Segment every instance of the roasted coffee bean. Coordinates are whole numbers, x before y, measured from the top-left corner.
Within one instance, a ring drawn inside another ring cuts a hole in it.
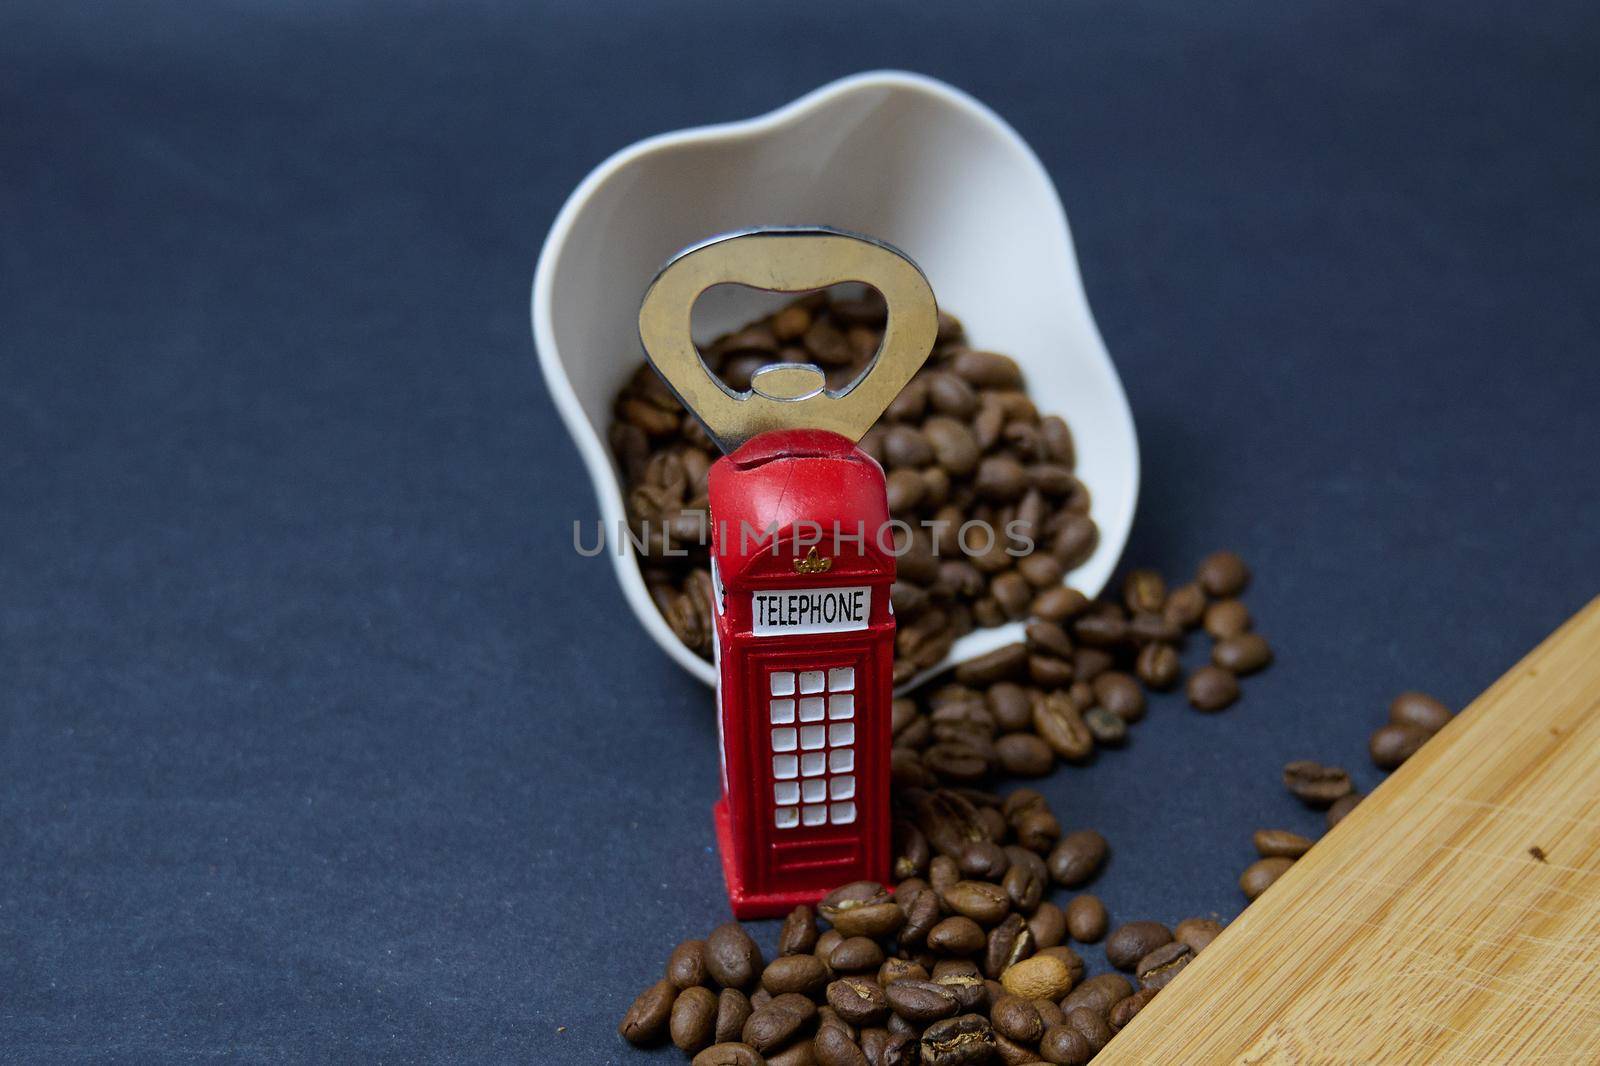
[[[1066,996],[1060,1004],[1062,1010],[1069,1013],[1077,1008],[1086,1008],[1101,1014],[1106,1014],[1114,1003],[1134,992],[1134,987],[1125,977],[1116,973],[1104,973],[1085,981]]]
[[[973,484],[979,497],[994,503],[1006,503],[1020,498],[1029,486],[1028,474],[1022,464],[1009,454],[997,454],[983,458],[977,468]]]
[[[778,953],[782,956],[809,953],[813,951],[816,946],[819,934],[814,913],[809,906],[799,905],[786,917],[778,937]]]
[[[1284,768],[1282,778],[1286,788],[1298,798],[1309,805],[1324,807],[1352,791],[1353,786],[1348,774],[1341,768],[1324,766],[1308,759],[1289,762]]]
[[[1048,774],[1054,767],[1056,759],[1055,753],[1043,739],[1033,733],[1011,733],[995,740],[995,751],[1002,770],[1010,777],[1038,777]]]
[[[1057,755],[1070,761],[1082,761],[1092,754],[1094,746],[1093,736],[1084,722],[1081,713],[1064,693],[1052,692],[1037,699],[1034,704],[1033,717],[1035,731]]]
[[[1108,1020],[1112,1029],[1118,1032],[1129,1024],[1139,1011],[1153,999],[1159,989],[1152,987],[1146,987],[1114,1004],[1109,1012]]]
[[[1049,948],[1061,944],[1067,932],[1067,919],[1063,911],[1053,903],[1046,901],[1041,903],[1028,920],[1029,929],[1037,949]]]
[[[1389,720],[1392,724],[1413,726],[1431,734],[1436,733],[1446,725],[1453,716],[1448,707],[1433,697],[1419,691],[1406,691],[1395,697],[1389,707]]]
[[[1281,857],[1262,858],[1245,869],[1239,879],[1239,886],[1247,898],[1254,901],[1284,874],[1293,863],[1292,859]]]
[[[1103,706],[1096,706],[1083,713],[1083,721],[1097,744],[1103,746],[1118,746],[1126,740],[1128,726],[1125,720]]]
[[[1040,655],[1030,655],[1028,666],[1028,676],[1030,681],[1043,688],[1050,689],[1060,688],[1070,684],[1073,677],[1071,662],[1050,656]]]
[[[977,1014],[965,1014],[933,1024],[923,1033],[920,1044],[921,1063],[925,1066],[979,1066],[989,1062],[994,1052],[994,1032],[987,1019]]]
[[[687,1054],[692,1055],[713,1043],[718,1009],[718,996],[702,985],[683,989],[675,1000],[670,1017],[670,1032],[673,1045]]]
[[[1149,688],[1164,691],[1174,687],[1181,674],[1181,664],[1178,652],[1170,643],[1153,642],[1141,648],[1136,660],[1135,671],[1140,681]]]
[[[951,990],[931,980],[904,979],[894,983],[886,988],[887,1000],[893,1012],[908,1021],[923,1025],[938,1019],[951,1017],[959,1011],[959,1002]]]
[[[749,999],[751,1006],[753,1012],[769,1004],[773,998],[771,994],[763,988],[758,986],[750,995]]]
[[[716,928],[705,940],[705,960],[707,972],[720,986],[744,989],[750,986],[763,968],[763,959],[759,948],[738,922],[729,922]]]
[[[1105,953],[1108,962],[1119,970],[1133,971],[1141,958],[1173,940],[1172,932],[1164,925],[1155,921],[1144,920],[1126,923],[1110,933],[1105,942]]]
[[[1034,601],[1033,612],[1037,618],[1059,624],[1081,614],[1089,606],[1089,600],[1079,591],[1063,586],[1042,591]]]
[[[914,468],[902,468],[889,471],[885,479],[885,497],[890,513],[898,517],[912,514],[924,498],[926,486],[919,471]],[[915,609],[902,598],[893,598],[897,613],[913,613]]]
[[[856,1025],[875,1025],[881,1023],[887,1016],[889,1009],[888,1000],[884,989],[871,977],[853,976],[839,979],[829,984],[826,990],[826,998],[829,1006],[844,1020]]]
[[[1105,649],[1122,645],[1127,638],[1127,621],[1120,616],[1100,613],[1090,613],[1079,617],[1073,622],[1072,635],[1077,642],[1090,647]]]
[[[1078,1031],[1088,1043],[1092,1053],[1097,1054],[1115,1035],[1107,1020],[1109,1008],[1105,1011],[1097,1011],[1082,1006],[1067,1012],[1067,1025]]]
[[[991,1005],[990,1012],[992,1026],[1000,1034],[1017,1042],[1030,1045],[1036,1044],[1042,1035],[1044,1028],[1039,1011],[1034,1002],[1008,993],[1002,996]]]
[[[1042,1024],[1047,1029],[1054,1025],[1065,1024],[1065,1014],[1057,1002],[1046,1000],[1037,1000],[1032,1003],[1039,1011]]]
[[[1108,915],[1104,904],[1094,895],[1084,894],[1072,898],[1065,911],[1067,928],[1073,939],[1083,943],[1097,942],[1105,936],[1108,926]]]
[[[1258,854],[1264,858],[1277,857],[1298,858],[1311,848],[1313,843],[1310,839],[1287,830],[1269,829],[1258,829],[1253,836],[1253,842]]]
[[[884,435],[884,449],[885,465],[891,470],[898,468],[920,468],[928,465],[934,460],[934,451],[929,439],[922,431],[910,426],[897,425],[889,428]]]
[[[955,995],[961,1011],[981,1009],[988,1001],[987,985],[978,968],[970,959],[941,959],[935,965],[931,979]]]
[[[931,850],[924,835],[915,825],[902,819],[897,819],[892,826],[894,855],[893,874],[896,880],[902,881],[925,873],[931,858]],[[787,932],[789,920],[794,920],[792,916],[784,925]],[[780,935],[780,949],[783,942]],[[804,908],[808,914],[810,908]],[[813,920],[812,929],[816,926]]]
[[[923,424],[922,431],[931,447],[934,460],[951,474],[962,477],[970,474],[977,468],[981,453],[976,439],[966,424],[954,418],[946,416],[933,416]]]
[[[974,784],[980,782],[989,776],[991,767],[990,761],[982,750],[970,743],[952,741],[932,745],[922,753],[923,764],[944,782]]]
[[[1107,671],[1095,677],[1092,683],[1095,697],[1099,705],[1111,711],[1127,722],[1136,722],[1144,716],[1146,708],[1146,699],[1143,691],[1133,676],[1117,671]]]
[[[754,1011],[744,1026],[742,1040],[764,1054],[780,1049],[798,1034],[816,1016],[816,1005],[805,996],[793,992],[774,997],[765,1005]]]
[[[1245,633],[1218,641],[1212,648],[1212,659],[1214,664],[1236,675],[1247,675],[1265,667],[1272,661],[1273,653],[1265,639],[1254,633]]]
[[[1127,574],[1123,586],[1123,600],[1130,612],[1160,612],[1163,608],[1167,593],[1165,582],[1159,573],[1150,569],[1135,569]]]
[[[761,1054],[747,1044],[736,1042],[720,1042],[701,1051],[693,1057],[690,1066],[768,1066],[767,1061]]]
[[[1012,570],[995,576],[990,584],[990,593],[1008,617],[1012,619],[1023,619],[1028,613],[1035,592],[1018,571]]]
[[[925,944],[930,931],[941,921],[941,910],[937,893],[930,889],[922,892],[910,905],[904,908],[907,918],[906,922],[899,933],[899,941],[902,946],[914,948]],[[902,885],[901,892],[906,891]]]
[[[832,924],[843,937],[857,936],[882,937],[897,930],[904,922],[904,915],[883,886],[877,882],[857,881],[840,887],[827,895],[818,905],[818,913]]]
[[[821,990],[832,977],[827,964],[820,958],[812,954],[781,956],[766,966],[761,979],[762,987],[775,996],[785,993],[794,992],[810,996]],[[835,953],[845,945],[841,944],[839,948],[834,949]]]
[[[990,840],[972,842],[966,845],[956,858],[964,878],[999,882],[1011,865],[1004,848]]]
[[[940,854],[931,861],[928,880],[934,891],[941,893],[961,880],[959,868],[955,860],[948,855]]]
[[[1069,991],[1073,982],[1072,970],[1058,955],[1038,954],[1020,961],[1005,969],[1000,976],[1001,983],[1010,994],[1026,999],[1059,999]]]
[[[821,1027],[813,1041],[813,1052],[817,1066],[870,1066],[869,1061],[860,1047],[848,1033],[836,1027]]]
[[[975,387],[991,389],[1020,389],[1023,385],[1022,373],[1016,362],[1009,357],[999,353],[966,349],[962,349],[956,353],[950,363],[950,369],[957,375]]]
[[[1152,643],[1174,644],[1183,639],[1183,629],[1174,623],[1167,621],[1162,615],[1149,612],[1142,612],[1132,616],[1128,621],[1127,627],[1128,639],[1136,645],[1141,646]]]
[[[626,1012],[618,1028],[619,1033],[630,1042],[640,1046],[647,1046],[658,1042],[667,1032],[673,1006],[679,990],[668,979],[662,979],[641,992]]]
[[[1013,865],[1006,872],[1001,883],[1009,898],[1012,906],[1022,917],[1032,914],[1041,902],[1049,875],[1046,866],[1032,853],[1019,848],[1039,865],[1037,866],[1024,862]]]
[[[981,926],[988,927],[999,923],[1009,911],[1010,903],[1005,891],[1001,886],[979,881],[961,881],[947,889],[942,895],[943,902],[954,912],[972,919]]]
[[[669,958],[666,969],[666,977],[676,987],[681,989],[704,984],[708,977],[705,953],[705,944],[702,940],[691,939],[680,943],[674,950]]]
[[[1179,941],[1172,941],[1155,949],[1140,959],[1135,968],[1135,973],[1142,988],[1159,990],[1167,985],[1194,957],[1194,949]]]
[[[1352,792],[1336,800],[1330,805],[1326,813],[1325,825],[1327,829],[1331,830],[1352,810],[1356,807],[1363,797],[1360,793]]]
[[[1056,623],[1040,620],[1035,620],[1026,626],[1024,631],[1029,649],[1068,659],[1073,655],[1074,649],[1072,642],[1064,629]]]
[[[975,953],[983,948],[986,940],[984,931],[975,921],[963,915],[955,915],[939,922],[927,933],[926,942],[929,950],[942,954],[965,955]]]
[[[1032,717],[1032,705],[1027,691],[1019,685],[1011,682],[999,682],[989,687],[984,696],[986,707],[998,730],[1003,733],[1013,733],[1030,728]]]
[[[1229,599],[1213,603],[1204,610],[1204,629],[1214,639],[1220,641],[1239,636],[1249,631],[1251,624],[1251,618],[1247,608],[1241,601]]]
[[[1000,978],[1009,968],[1032,956],[1035,948],[1026,920],[1021,914],[1012,913],[989,933],[986,944],[982,972],[991,979]]]
[[[1415,725],[1390,723],[1381,727],[1372,734],[1369,743],[1369,750],[1373,763],[1382,770],[1391,771],[1399,767],[1425,744],[1432,734]]]
[[[1017,820],[1013,828],[1020,845],[1037,853],[1044,853],[1051,849],[1060,835],[1060,825],[1053,815],[1046,811],[1034,811]]]
[[[1047,1028],[1040,1041],[1040,1053],[1046,1062],[1063,1066],[1085,1066],[1090,1060],[1094,1052],[1087,1039],[1074,1027],[1064,1022]]]
[[[1207,604],[1206,595],[1197,583],[1190,582],[1172,589],[1168,594],[1162,610],[1163,616],[1166,620],[1186,630],[1194,628],[1200,621],[1204,614]]]
[[[911,959],[887,958],[878,973],[878,983],[886,988],[898,981],[907,979],[926,980],[929,975],[925,967]]]
[[[1026,668],[1028,657],[1027,646],[1019,642],[1005,646],[957,665],[955,669],[955,679],[962,684],[981,685],[1018,677]]]
[[[1051,876],[1057,883],[1067,887],[1077,887],[1089,882],[1099,871],[1108,855],[1108,847],[1104,838],[1096,831],[1087,829],[1075,831],[1063,837],[1049,855],[1048,865]]]
[[[1222,710],[1229,706],[1239,697],[1239,686],[1235,675],[1228,671],[1212,665],[1200,667],[1191,674],[1186,685],[1186,694],[1190,703],[1195,709],[1209,712]]]
[[[983,824],[984,832],[989,840],[1003,838],[1006,833],[1007,823],[1003,814],[996,806],[991,806],[978,807],[978,821]]]
[[[725,988],[718,995],[718,1005],[714,1029],[714,1040],[718,1043],[736,1042],[742,1033],[743,1027],[753,1010],[749,999],[738,989]]]
[[[1219,551],[1207,556],[1201,563],[1197,571],[1196,579],[1204,591],[1211,597],[1230,597],[1238,595],[1248,583],[1250,575],[1248,568],[1238,555],[1227,551]]]
[[[1060,585],[1065,575],[1064,567],[1054,556],[1044,552],[1035,552],[1018,560],[1017,570],[1034,590],[1048,590]]]
[[[1189,918],[1179,923],[1173,930],[1175,939],[1187,945],[1197,953],[1210,944],[1222,930],[1222,924],[1214,919],[1198,918]]]

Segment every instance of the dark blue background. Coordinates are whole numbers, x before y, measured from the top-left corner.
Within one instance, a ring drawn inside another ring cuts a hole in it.
[[[60,4],[27,0],[0,11],[0,1005],[0,1056],[9,1061],[623,1061],[615,1020],[676,942],[725,918],[707,816],[716,781],[710,697],[646,640],[603,562],[573,557],[569,521],[594,514],[587,479],[539,380],[527,328],[527,288],[542,235],[569,189],[607,153],[651,132],[760,113],[845,72],[896,65],[946,78],[996,107],[1031,141],[1062,188],[1096,315],[1131,397],[1144,451],[1144,495],[1128,558],[1183,572],[1212,547],[1236,546],[1258,571],[1248,600],[1281,656],[1231,713],[1207,718],[1162,699],[1126,749],[1047,785],[1066,822],[1103,828],[1116,852],[1099,888],[1119,919],[1233,912],[1256,825],[1316,826],[1275,782],[1284,760],[1305,754],[1348,763],[1370,788],[1363,741],[1396,689],[1416,685],[1463,703],[1600,588],[1600,174],[1600,10],[1591,3],[1318,3],[738,4]]]

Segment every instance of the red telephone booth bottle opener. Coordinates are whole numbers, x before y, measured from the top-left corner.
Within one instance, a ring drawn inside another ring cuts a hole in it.
[[[682,252],[666,266],[647,291],[640,313],[640,338],[656,370],[726,454],[709,470],[709,490],[722,793],[713,813],[733,913],[742,918],[780,915],[848,880],[889,878],[890,713],[895,625],[889,595],[895,568],[883,470],[855,445],[925,361],[936,337],[937,312],[931,288],[918,268],[903,253],[870,239],[824,229],[761,229],[719,238]],[[738,283],[770,291],[800,293],[848,281],[869,283],[884,296],[889,311],[882,344],[874,362],[844,389],[829,390],[819,367],[780,363],[757,370],[746,393],[734,392],[708,371],[691,340],[690,317],[694,301],[713,284]]]

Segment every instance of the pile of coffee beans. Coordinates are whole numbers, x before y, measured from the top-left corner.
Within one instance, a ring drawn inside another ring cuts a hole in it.
[[[842,885],[813,908],[797,907],[784,922],[770,962],[742,926],[733,921],[673,949],[660,980],[639,994],[618,1027],[624,1037],[641,1046],[669,1040],[700,1066],[858,1066],[1086,1063],[1221,931],[1220,922],[1193,918],[1171,929],[1155,921],[1131,921],[1112,930],[1105,906],[1094,895],[1076,894],[1064,908],[1045,898],[1053,885],[1079,891],[1095,879],[1110,851],[1104,838],[1089,828],[1066,832],[1042,795],[1024,787],[1004,797],[971,788],[898,789],[893,892],[873,881]],[[1070,944],[1101,941],[1114,971],[1087,978],[1084,961]]]
[[[1059,417],[1039,413],[1027,394],[1021,369],[1009,356],[970,348],[957,319],[941,314],[934,352],[859,444],[885,468],[890,512],[910,527],[897,533],[898,577],[891,596],[899,624],[896,682],[942,661],[954,641],[974,629],[1028,616],[1061,597],[1063,575],[1089,557],[1098,541],[1088,490],[1074,474],[1075,446],[1069,426]],[[647,587],[675,635],[703,657],[711,657],[707,520],[707,472],[718,450],[648,365],[642,364],[616,398],[609,441],[624,481],[629,519],[645,546],[640,561]],[[732,388],[747,389],[754,371],[770,363],[810,363],[823,369],[831,389],[845,386],[872,360],[882,338],[887,309],[876,292],[846,298],[831,290],[809,295],[712,342],[701,352],[706,365]]]
[[[1026,639],[957,665],[949,682],[935,682],[893,703],[893,777],[898,786],[975,786],[1001,778],[1035,778],[1051,773],[1060,762],[1083,763],[1099,748],[1120,746],[1147,711],[1147,693],[1175,689],[1182,680],[1181,649],[1190,631],[1205,626],[1211,638],[1211,662],[1190,675],[1186,689],[1192,706],[1208,712],[1222,710],[1239,697],[1239,676],[1264,668],[1273,659],[1270,645],[1251,630],[1251,618],[1238,596],[1248,580],[1248,569],[1234,552],[1216,552],[1202,561],[1195,579],[1170,590],[1156,570],[1136,569],[1123,582],[1120,599],[1091,600],[1064,586],[1043,594],[1024,630]]]
[[[1405,691],[1390,703],[1388,722],[1373,733],[1368,746],[1374,765],[1385,772],[1394,770],[1418,750],[1454,716],[1447,706],[1432,696],[1416,691]],[[1329,831],[1363,800],[1346,769],[1298,759],[1285,766],[1281,777],[1285,788],[1309,807],[1326,810],[1325,823]],[[1238,885],[1248,899],[1254,900],[1281,877],[1296,860],[1310,849],[1312,840],[1286,830],[1260,829],[1254,835],[1254,844],[1261,857],[1241,874]]]

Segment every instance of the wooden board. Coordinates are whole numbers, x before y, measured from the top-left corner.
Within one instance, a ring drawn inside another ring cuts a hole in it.
[[[1095,1059],[1095,1066],[1142,1064],[1502,1063],[1539,1066],[1600,1063],[1600,604],[1596,599],[1510,671],[1380,787],[1252,905]]]

